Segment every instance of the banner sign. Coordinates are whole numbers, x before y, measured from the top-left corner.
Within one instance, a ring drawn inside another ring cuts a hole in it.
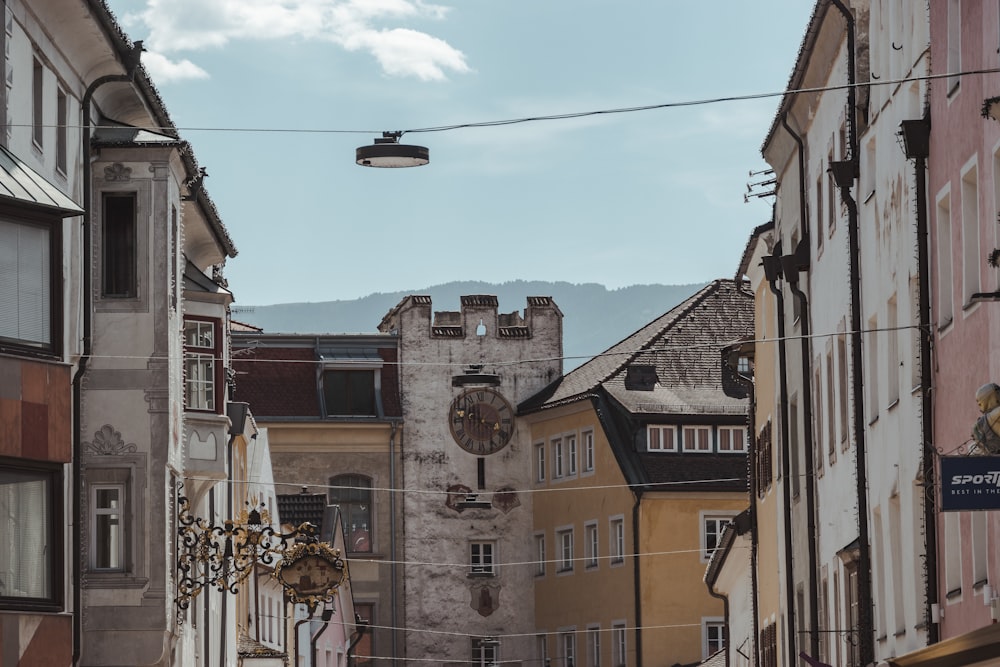
[[[975,511],[1000,509],[1000,456],[946,456],[940,457],[940,469],[941,491],[939,499],[939,510],[944,511]]]

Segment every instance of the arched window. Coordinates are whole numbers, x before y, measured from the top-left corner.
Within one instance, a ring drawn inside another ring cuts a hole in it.
[[[346,474],[330,478],[329,502],[340,507],[347,545],[347,552],[352,553],[370,553],[372,549],[372,504],[371,479],[362,475]]]

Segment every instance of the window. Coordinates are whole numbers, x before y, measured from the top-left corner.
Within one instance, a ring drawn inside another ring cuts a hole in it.
[[[137,201],[135,193],[104,193],[102,200],[102,273],[101,294],[103,298],[137,298]]]
[[[724,426],[719,428],[719,440],[718,451],[728,453],[741,453],[746,452],[746,431],[745,427],[728,427]]]
[[[495,544],[492,542],[470,542],[470,575],[475,576],[495,576],[495,566],[494,556]]]
[[[63,174],[67,174],[68,109],[66,93],[61,88],[57,90],[56,108],[57,116],[56,139],[56,168]]]
[[[560,636],[560,640],[563,662],[564,667],[573,667],[576,665],[575,658],[575,632],[562,632]]]
[[[94,570],[116,571],[125,570],[125,544],[123,506],[125,495],[125,487],[121,484],[113,485],[95,485],[91,487],[92,524],[92,566]]]
[[[612,658],[614,667],[624,667],[627,663],[626,627],[624,623],[614,623],[612,627],[612,649],[613,653]]]
[[[968,306],[974,294],[981,291],[981,264],[979,231],[978,170],[974,165],[970,170],[963,174],[961,182],[962,212],[963,285],[963,304]]]
[[[954,316],[952,247],[952,228],[950,198],[947,194],[938,200],[936,210],[936,238],[938,251],[935,253],[938,264],[937,270],[938,278],[937,289],[938,293],[937,324],[939,328],[943,328],[952,322]]]
[[[757,454],[756,460],[757,466],[756,482],[758,496],[763,497],[772,484],[773,477],[772,450],[772,428],[771,423],[769,420],[761,430],[757,438],[756,448]]]
[[[561,478],[565,475],[563,442],[561,438],[552,440],[553,464],[553,478],[556,479]]]
[[[731,521],[732,516],[707,515],[703,515],[702,520],[702,561],[708,561],[718,546],[722,535],[726,527]]]
[[[573,528],[557,530],[557,540],[559,547],[559,563],[558,572],[571,572],[573,569],[573,541],[574,543]]]
[[[362,370],[326,369],[323,373],[323,393],[326,416],[378,416],[376,396],[376,371],[368,369]]]
[[[840,436],[842,449],[846,449],[848,441],[848,428],[849,414],[847,372],[848,363],[847,356],[847,340],[846,335],[842,330],[837,336],[836,342],[837,348],[837,383],[838,405]],[[842,321],[841,327],[845,326]]]
[[[677,444],[675,440],[676,427],[672,426],[650,425],[647,428],[648,443],[647,447],[649,451],[668,451],[672,452],[677,451]]]
[[[52,279],[54,268],[51,259],[56,242],[57,232],[47,226],[8,219],[0,220],[0,313],[0,343],[40,351],[54,351],[53,313],[58,312],[56,293],[53,286],[59,282]]]
[[[710,427],[704,426],[692,426],[683,428],[683,450],[687,452],[710,452],[712,448]]]
[[[472,640],[472,660],[473,666],[488,667],[499,664],[499,640],[493,637],[474,637]]]
[[[856,632],[858,627],[859,613],[858,562],[854,562],[848,566],[845,578],[846,630]],[[848,667],[861,667],[859,642],[848,642],[848,658],[847,663]]]
[[[775,623],[771,623],[764,628],[760,633],[760,667],[778,667],[777,656],[777,627]]]
[[[546,478],[545,443],[535,444],[536,482],[544,482]]]
[[[590,626],[587,631],[587,643],[588,667],[601,667],[601,633],[600,626]]]
[[[947,81],[947,95],[951,95],[958,89],[961,78],[958,74],[961,70],[961,34],[962,30],[961,21],[961,0],[948,0],[947,13],[947,47],[946,70],[949,75]]]
[[[836,451],[836,410],[835,406],[836,388],[834,383],[833,342],[828,340],[825,355],[826,385],[819,388],[825,396],[825,403],[827,434],[827,454],[831,463],[833,463]]]
[[[548,664],[548,659],[547,636],[543,634],[536,635],[536,657],[537,659],[536,664],[542,667]]]
[[[35,145],[40,148],[43,144],[44,130],[43,94],[44,70],[42,63],[38,59],[33,59],[32,82],[32,139]]]
[[[896,295],[894,293],[887,303],[887,320],[886,324],[887,342],[887,388],[888,394],[887,401],[890,406],[899,400],[900,370],[901,363],[899,347],[898,314]]]
[[[625,551],[624,522],[623,517],[613,517],[610,521],[610,561],[612,565],[623,563]]]
[[[582,433],[583,441],[583,472],[588,473],[593,472],[595,468],[594,433],[591,431]]]
[[[372,495],[370,478],[358,475],[348,474],[334,477],[330,479],[329,503],[339,506],[346,536],[348,553],[372,553]]]
[[[3,538],[0,542],[0,609],[24,609],[57,610],[61,607],[62,579],[61,545],[57,528],[63,525],[60,509],[62,483],[60,466],[36,463],[20,460],[0,459],[0,534]]]
[[[355,602],[354,607],[356,615],[370,627],[363,633],[351,652],[354,656],[354,667],[367,667],[373,664],[373,657],[376,649],[375,640],[376,626],[375,605],[371,603],[363,603]]]
[[[577,440],[575,435],[566,436],[566,442],[568,461],[568,474],[574,477],[577,473],[578,458],[577,447]]]
[[[865,362],[869,370],[868,385],[868,415],[869,423],[874,422],[879,414],[879,391],[878,380],[879,376],[878,335],[878,323],[877,316],[873,316],[868,320],[867,347],[868,357]]]
[[[589,569],[598,567],[599,549],[599,542],[598,527],[596,522],[588,522],[585,526],[585,567]]]
[[[703,619],[703,660],[725,648],[726,630],[724,620],[713,618],[711,619]]]
[[[546,569],[546,555],[545,538],[544,534],[536,534],[534,538],[535,542],[536,566],[535,571],[536,576],[544,576]]]
[[[185,318],[184,323],[185,389],[186,409],[202,411],[220,411],[222,402],[217,400],[216,387],[221,385],[221,364],[220,326],[217,321],[191,318]]]

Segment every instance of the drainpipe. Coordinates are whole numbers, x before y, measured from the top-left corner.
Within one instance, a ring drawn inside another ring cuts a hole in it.
[[[818,573],[816,510],[816,494],[813,422],[811,388],[812,371],[811,366],[810,311],[807,296],[799,287],[799,272],[808,269],[810,263],[805,191],[805,148],[801,137],[787,124],[787,113],[782,115],[782,125],[795,141],[798,147],[800,241],[793,254],[782,258],[784,277],[800,305],[801,347],[801,378],[803,390],[803,420],[806,478],[807,529],[809,571],[808,583],[809,593],[809,607],[810,655],[818,658],[820,646],[817,624],[819,616],[817,571]]]
[[[926,159],[929,153],[930,118],[926,116],[919,120],[903,120],[902,131],[907,158],[915,159],[914,171],[916,190],[916,233],[919,283],[918,292],[918,306],[921,376],[920,384],[922,421],[922,462],[924,502],[925,595],[926,599],[925,616],[929,645],[939,642],[939,628],[931,614],[932,605],[938,602],[937,557],[936,553],[937,531],[934,494],[935,490],[934,474],[933,427],[931,352],[932,340],[929,288],[929,260],[928,219],[926,185]],[[914,142],[905,140],[912,131]]]
[[[635,495],[635,500],[632,511],[633,552],[635,555],[633,559],[634,583],[633,587],[635,612],[636,667],[642,667],[643,658],[642,645],[642,626],[641,583],[640,560],[639,556],[640,550],[640,531],[639,527],[640,509],[642,493],[642,489],[634,489]]]
[[[391,578],[390,585],[391,612],[392,626],[391,636],[392,656],[394,662],[397,658],[398,614],[397,568],[399,560],[397,552],[396,509],[397,500],[395,448],[395,440],[399,425],[399,421],[394,419],[390,423],[391,429],[389,443],[390,504],[390,549],[391,555],[390,574]],[[360,642],[362,632],[357,638]]]
[[[724,609],[724,627],[729,628],[730,622],[730,615],[729,600],[727,596],[716,592],[712,586],[708,586],[707,589],[710,595],[715,598],[722,600]],[[730,642],[727,636],[727,640],[724,642],[725,660],[725,665],[728,667],[730,664]]]
[[[81,553],[83,514],[81,495],[83,490],[82,457],[83,452],[82,419],[82,381],[92,354],[92,228],[95,223],[93,219],[90,146],[91,142],[91,121],[90,110],[96,90],[104,84],[115,82],[131,82],[139,62],[143,41],[136,41],[127,60],[124,74],[103,76],[93,81],[85,91],[82,101],[82,169],[81,173],[84,216],[81,239],[82,251],[81,269],[82,349],[72,384],[73,437],[72,448],[72,479],[73,501],[72,517],[73,605],[73,665],[80,665],[82,651],[82,557]]]
[[[779,379],[779,408],[782,412],[779,425],[780,429],[781,455],[782,470],[786,478],[783,487],[785,574],[787,629],[787,660],[792,660],[797,653],[795,649],[796,637],[794,610],[794,588],[791,507],[790,457],[788,448],[789,434],[787,415],[788,397],[785,328],[785,312],[783,294],[776,284],[781,275],[780,259],[780,240],[775,246],[773,255],[762,258],[765,274],[772,292],[775,296],[777,308]]]
[[[873,601],[870,544],[868,525],[869,512],[867,494],[867,462],[863,396],[863,366],[861,348],[861,320],[858,215],[857,204],[850,193],[858,173],[858,141],[856,132],[855,39],[855,23],[853,15],[841,0],[831,0],[841,13],[847,24],[848,72],[847,107],[848,143],[851,159],[831,164],[831,169],[848,210],[849,254],[849,280],[851,295],[851,330],[852,350],[851,355],[853,422],[855,439],[859,558],[858,566],[859,636],[859,657],[862,665],[874,663]]]
[[[814,657],[819,655],[819,636],[817,630],[818,611],[817,554],[816,498],[815,481],[815,459],[813,453],[811,378],[808,301],[806,295],[799,289],[797,270],[786,267],[784,273],[789,287],[800,304],[801,314],[801,368],[803,395],[804,460],[806,472],[807,549],[809,565],[808,581],[809,597],[809,615],[810,654]],[[795,255],[785,256],[782,260],[794,259]],[[799,245],[803,247],[807,240],[802,240]]]
[[[352,652],[367,632],[371,619],[367,620],[361,619],[359,615],[355,612],[355,631],[347,649],[347,663],[348,667],[355,667],[356,663],[356,659]]]
[[[319,638],[325,631],[329,624],[332,617],[335,612],[332,607],[328,607],[323,610],[321,617],[323,622],[319,629],[311,636],[310,645],[310,667],[316,667],[318,658],[317,653],[317,646]]]
[[[757,503],[759,481],[757,476],[756,425],[756,400],[754,380],[752,376],[747,376],[738,372],[738,365],[731,367],[737,380],[748,391],[748,486],[750,494],[749,514],[751,543],[750,564],[753,643],[753,665],[760,665],[759,640],[760,635],[759,624],[758,563]],[[727,629],[729,621],[728,597],[725,610]],[[752,297],[752,293],[744,292],[738,281],[738,290]],[[728,666],[729,643],[726,644]]]

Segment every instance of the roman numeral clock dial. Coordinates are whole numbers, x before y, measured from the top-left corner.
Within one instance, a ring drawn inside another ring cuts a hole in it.
[[[450,431],[457,444],[466,451],[481,456],[495,453],[503,449],[510,441],[514,431],[514,412],[510,404],[499,392],[484,387],[465,391],[453,400],[448,413]]]

